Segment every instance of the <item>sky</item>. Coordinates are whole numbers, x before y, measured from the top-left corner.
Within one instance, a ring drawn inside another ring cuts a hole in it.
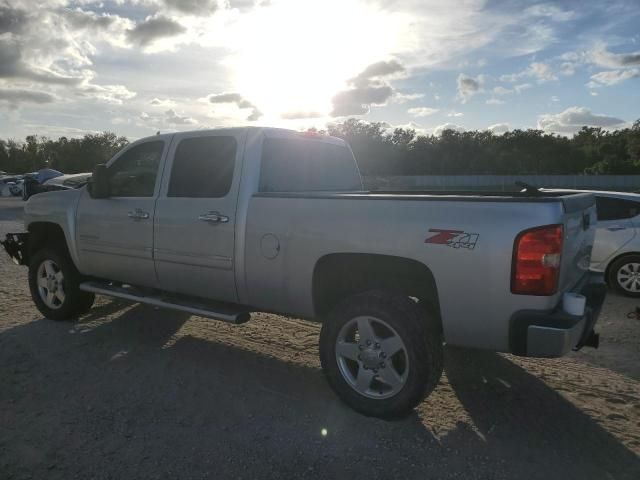
[[[319,128],[353,117],[369,122],[385,122],[389,128],[412,128],[421,134],[439,134],[443,129],[490,130],[497,134],[514,129],[534,128],[569,136],[585,125],[613,129],[629,127],[640,115],[640,0],[581,1],[385,0],[133,0],[0,0],[0,138],[21,138],[32,133],[54,138],[103,131],[138,138],[161,132],[248,125],[285,127],[294,129]]]

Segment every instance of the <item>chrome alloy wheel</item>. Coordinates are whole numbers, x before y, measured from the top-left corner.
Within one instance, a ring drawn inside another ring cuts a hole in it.
[[[640,263],[626,263],[617,271],[617,280],[620,286],[625,290],[634,293],[640,293]]]
[[[365,397],[376,399],[382,399],[394,396],[403,388],[408,376],[410,364],[406,346],[396,331],[383,320],[368,316],[360,316],[352,319],[343,326],[337,337],[335,348],[336,359],[341,375],[352,388]]]
[[[46,259],[42,262],[38,268],[37,273],[37,286],[40,297],[47,307],[53,309],[57,309],[61,307],[65,300],[64,283],[64,276],[59,266],[54,261]]]

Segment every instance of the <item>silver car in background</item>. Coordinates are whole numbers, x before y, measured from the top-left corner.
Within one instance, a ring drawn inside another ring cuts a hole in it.
[[[640,194],[621,192],[582,190],[548,189],[540,189],[544,192],[576,192],[591,193],[595,195],[598,221],[594,246],[592,251],[591,270],[604,273],[609,286],[628,296],[640,297],[640,236],[637,232],[640,228]]]

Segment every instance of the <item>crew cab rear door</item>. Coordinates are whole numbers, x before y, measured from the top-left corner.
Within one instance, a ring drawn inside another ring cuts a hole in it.
[[[168,158],[159,198],[157,202],[154,232],[154,255],[160,286],[163,290],[231,302],[237,301],[234,273],[235,258],[234,245],[237,199],[242,161],[243,129],[231,129],[214,132],[194,132],[175,135]]]

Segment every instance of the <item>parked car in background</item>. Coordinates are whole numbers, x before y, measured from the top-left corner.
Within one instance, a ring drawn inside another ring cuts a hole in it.
[[[33,195],[47,191],[56,190],[56,188],[49,189],[43,186],[54,178],[64,176],[63,173],[56,170],[46,168],[26,175],[24,177],[24,184],[21,192],[23,200],[28,200]]]
[[[23,177],[20,175],[8,175],[4,176],[0,176],[0,196],[17,196],[21,195],[22,191]]]
[[[91,177],[91,173],[80,173],[76,174],[71,174],[58,176],[47,180],[41,185],[40,192],[56,191],[61,190],[65,190],[79,188],[87,184],[87,183]]]
[[[640,297],[640,236],[637,232],[640,228],[640,194],[634,193],[603,191],[556,189],[541,189],[542,192],[591,193],[595,195],[598,221],[597,223],[596,236],[591,258],[591,270],[604,273],[608,284],[613,288],[628,296]]]

